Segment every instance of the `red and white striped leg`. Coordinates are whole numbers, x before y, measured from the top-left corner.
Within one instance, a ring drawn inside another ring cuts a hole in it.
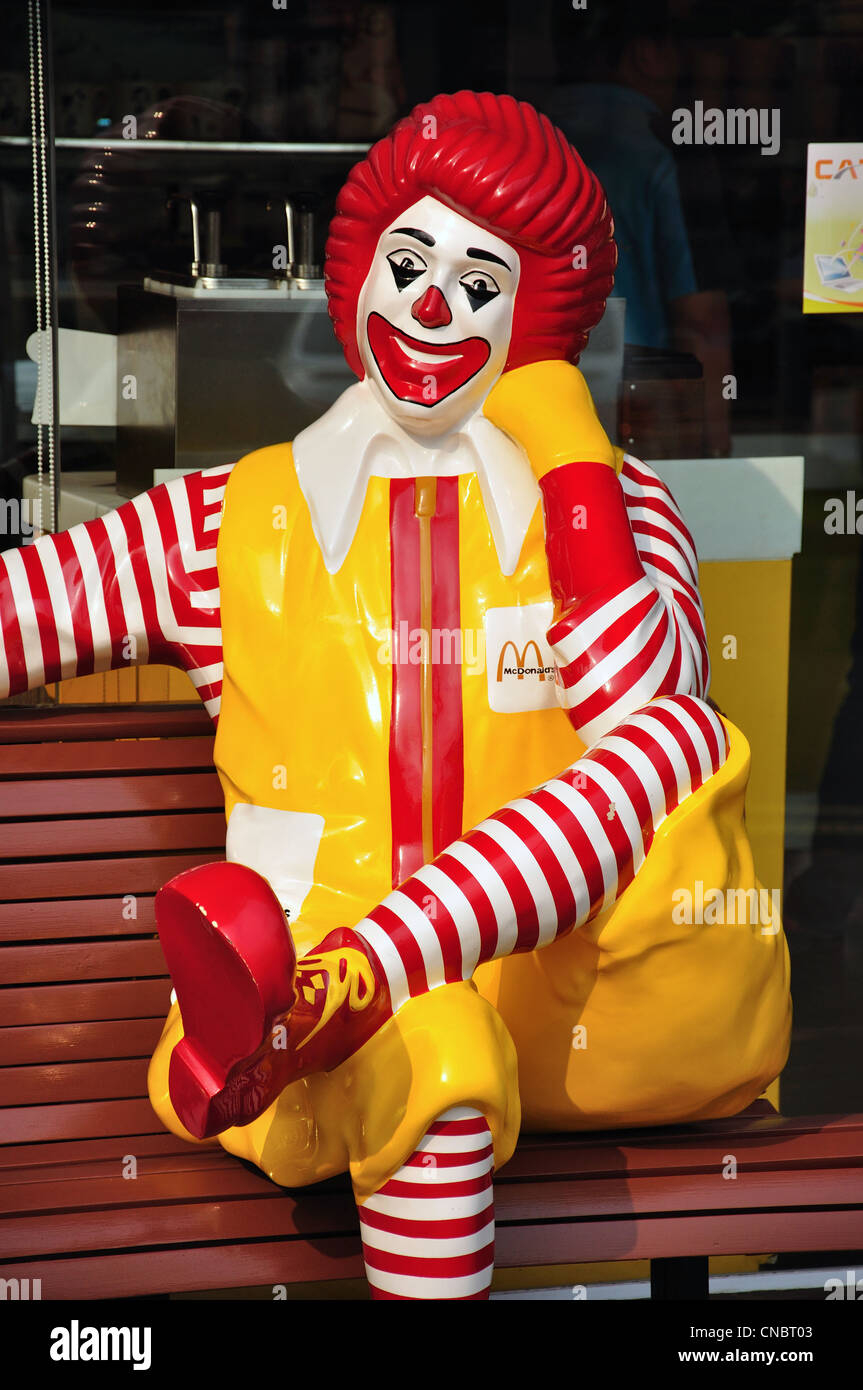
[[[474,1109],[459,1106],[444,1113],[432,1124],[416,1150],[392,1178],[358,1208],[367,1276],[374,1300],[487,1300],[493,1272],[494,1244],[493,1171],[492,1137],[485,1117]]]
[[[728,757],[729,739],[721,719],[706,703],[686,694],[657,699],[626,717],[566,771],[492,815],[401,884],[352,930],[370,952],[387,984],[392,1008],[443,984],[470,979],[479,963],[545,946],[615,902],[644,863],[656,833],[667,817],[716,773]]]

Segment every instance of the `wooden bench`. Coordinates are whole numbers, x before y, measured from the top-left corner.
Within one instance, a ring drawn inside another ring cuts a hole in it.
[[[345,1179],[298,1191],[285,1191],[217,1147],[197,1148],[164,1132],[146,1099],[146,1068],[167,1011],[170,988],[152,914],[154,893],[173,873],[223,855],[224,820],[209,723],[197,707],[99,708],[88,710],[4,710],[0,715],[0,1277],[7,1297],[32,1295],[36,1279],[42,1299],[124,1297],[346,1279],[363,1275],[356,1214]],[[524,1136],[513,1159],[496,1178],[497,1266],[503,1268],[649,1258],[655,1297],[706,1295],[708,1254],[863,1249],[863,1115],[783,1120],[761,1101],[735,1119],[670,1129],[571,1136]],[[737,1160],[737,1178],[722,1177],[730,1154]]]

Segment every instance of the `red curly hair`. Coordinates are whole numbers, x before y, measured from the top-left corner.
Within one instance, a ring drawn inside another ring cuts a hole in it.
[[[506,370],[543,359],[578,360],[590,332],[602,316],[613,282],[617,256],[612,217],[601,185],[559,129],[528,104],[510,97],[464,91],[419,104],[353,168],[338,197],[326,249],[325,274],[330,316],[350,367],[362,379],[356,334],[357,302],[382,233],[398,214],[428,194],[508,242],[518,251],[522,263]]]

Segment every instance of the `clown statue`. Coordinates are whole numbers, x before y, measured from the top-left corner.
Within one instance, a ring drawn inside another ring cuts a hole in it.
[[[296,439],[152,489],[108,515],[2,557],[3,693],[136,660],[173,663],[188,671],[216,725],[215,760],[227,804],[227,861],[182,873],[157,895],[157,920],[176,995],[150,1069],[150,1099],[166,1126],[191,1141],[214,1140],[288,1187],[350,1172],[372,1296],[387,1299],[486,1299],[494,1262],[493,1172],[510,1158],[519,1132],[664,1124],[733,1114],[749,1104],[785,1063],[790,1023],[787,952],[780,923],[681,922],[679,889],[758,890],[742,816],[750,753],[743,735],[707,701],[708,657],[693,544],[672,496],[649,467],[609,444],[576,363],[611,289],[616,255],[611,217],[600,184],[549,120],[513,98],[463,92],[417,107],[352,170],[338,200],[325,257],[330,316],[358,381]]]

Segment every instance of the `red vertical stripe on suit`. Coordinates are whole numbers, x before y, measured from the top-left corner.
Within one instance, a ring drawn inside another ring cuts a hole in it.
[[[459,477],[437,478],[436,509],[431,528],[433,589],[432,608],[433,634],[431,648],[433,663],[433,812],[434,854],[438,854],[462,833],[464,773],[463,720],[462,716],[463,636],[461,630],[459,552]]]
[[[421,608],[419,523],[415,513],[415,479],[397,479],[390,484],[391,591],[393,642],[392,703],[389,755],[392,832],[392,882],[395,887],[425,863],[422,839],[422,665],[420,659]],[[432,668],[432,810],[434,853],[439,853],[462,832],[463,784],[462,661],[463,651],[460,621],[459,535],[459,479],[437,478],[435,512],[430,523],[432,579],[431,626],[424,653]]]
[[[390,486],[391,607],[394,638],[392,646],[392,697],[389,760],[392,836],[392,883],[396,886],[422,865],[422,776],[421,665],[410,660],[411,633],[415,638],[420,629],[420,569],[419,530],[415,510],[415,480],[409,478],[393,480]]]

